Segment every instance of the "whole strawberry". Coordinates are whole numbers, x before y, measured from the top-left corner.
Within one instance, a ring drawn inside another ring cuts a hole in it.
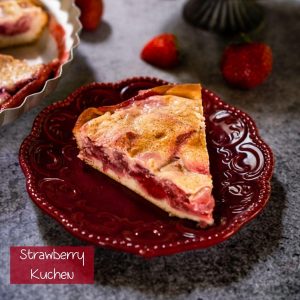
[[[91,31],[96,30],[101,20],[103,12],[103,1],[101,0],[75,0],[76,5],[80,8],[81,11],[80,20],[82,24],[84,30]]]
[[[165,33],[155,37],[148,42],[144,47],[141,53],[141,58],[145,61],[151,64],[160,68],[166,69],[171,68],[177,65],[179,61],[179,52],[177,48],[177,44],[175,34]]]
[[[231,44],[224,51],[221,63],[221,70],[224,78],[230,85],[244,89],[250,89],[255,87],[264,82],[272,71],[272,52],[270,47],[264,43],[254,42],[249,43]]]

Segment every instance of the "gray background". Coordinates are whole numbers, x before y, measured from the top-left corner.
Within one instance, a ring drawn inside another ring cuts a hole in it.
[[[182,19],[183,0],[111,0],[105,2],[104,20],[100,28],[94,33],[81,34],[82,42],[76,53],[73,64],[54,93],[39,106],[23,116],[13,124],[0,128],[0,179],[0,299],[7,299],[291,299],[300,299],[300,233],[299,180],[300,72],[300,1],[263,1],[266,8],[266,25],[258,36],[271,45],[274,53],[274,68],[271,76],[265,84],[251,91],[241,91],[230,88],[223,81],[219,71],[219,62],[222,49],[228,41],[216,35],[189,26]],[[51,218],[43,214],[31,201],[25,189],[25,180],[18,163],[18,153],[20,144],[30,131],[34,119],[40,110],[54,101],[64,98],[77,87],[90,81],[116,81],[128,77],[141,75],[154,76],[174,82],[200,82],[220,95],[223,99],[249,113],[255,120],[263,138],[273,149],[276,159],[270,202],[262,214],[228,241],[209,249],[190,252],[147,260],[135,256],[97,248],[95,259],[95,285],[9,285],[9,246],[14,245],[81,245],[85,244],[69,234]],[[172,71],[161,71],[139,60],[140,47],[154,35],[165,31],[176,32],[185,55],[183,65]]]

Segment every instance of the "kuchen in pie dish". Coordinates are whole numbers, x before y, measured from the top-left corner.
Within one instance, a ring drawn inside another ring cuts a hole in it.
[[[49,63],[45,64],[41,64],[29,65],[25,60],[21,60],[11,57],[13,56],[0,54],[0,111],[4,110],[5,108],[16,107],[21,104],[25,97],[40,90],[48,79],[52,77],[56,72],[60,64],[58,59],[55,59]]]
[[[183,251],[208,247],[226,240],[257,215],[267,204],[270,193],[270,180],[273,169],[273,158],[271,150],[260,137],[254,122],[247,114],[225,103],[213,93],[197,84],[170,84],[158,79],[139,77],[115,83],[93,83],[78,89],[65,100],[53,104],[42,111],[35,120],[32,131],[20,147],[20,163],[26,177],[27,189],[33,201],[45,212],[54,218],[68,231],[79,238],[97,245],[150,257],[171,254]]]
[[[68,0],[55,0],[51,1],[41,0],[37,1],[33,0],[0,0],[0,125],[6,124],[13,121],[23,113],[39,103],[42,99],[53,90],[62,74],[64,66],[71,61],[73,48],[79,43],[78,33],[81,27],[78,18],[79,12],[72,1]]]
[[[54,58],[49,63],[45,64],[38,63],[30,64],[24,59],[19,59],[10,55],[0,54],[0,111],[6,108],[18,107],[27,96],[38,91],[43,87],[44,83],[56,73],[59,65],[59,58]],[[40,37],[44,29],[49,23],[49,16],[45,9],[35,1],[29,0],[4,0],[0,2],[0,49],[3,48],[19,46],[30,44],[36,42]],[[13,48],[6,50],[13,53]]]

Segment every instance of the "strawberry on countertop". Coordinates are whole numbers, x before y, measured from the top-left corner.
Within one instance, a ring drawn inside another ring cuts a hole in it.
[[[264,82],[272,71],[272,51],[270,47],[264,43],[254,42],[246,42],[248,43],[233,44],[229,45],[224,51],[221,63],[221,69],[224,79],[231,85],[240,88],[247,89],[251,89]]]
[[[76,5],[80,8],[81,11],[80,20],[84,29],[88,31],[92,31],[97,29],[97,28],[100,23],[103,12],[103,1],[101,0],[75,0]]]
[[[157,36],[150,40],[144,47],[141,53],[141,58],[145,61],[151,64],[160,68],[166,69],[171,68],[175,66],[179,63],[179,52],[177,46],[176,38],[174,34],[168,33],[164,33]]]

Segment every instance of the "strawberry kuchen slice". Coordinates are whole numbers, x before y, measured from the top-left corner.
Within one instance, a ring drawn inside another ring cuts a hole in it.
[[[80,152],[78,156],[83,161],[127,187],[167,212],[171,215],[196,221],[203,227],[213,224],[212,212],[215,204],[212,194],[212,180],[209,169],[209,159],[206,146],[205,127],[205,121],[203,113],[200,84],[183,84],[179,85],[167,85],[140,92],[137,96],[117,105],[86,109],[79,117],[73,130]]]

